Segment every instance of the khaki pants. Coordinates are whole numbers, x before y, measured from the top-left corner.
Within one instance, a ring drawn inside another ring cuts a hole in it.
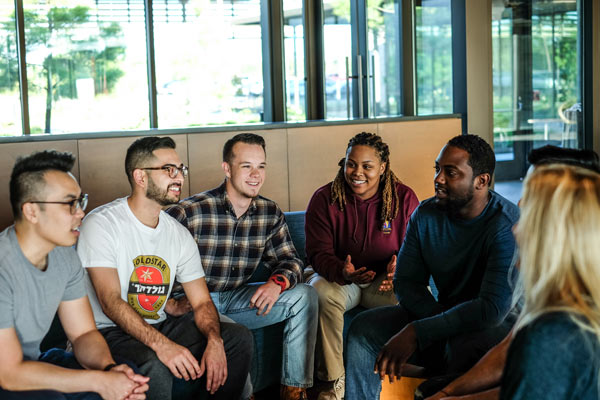
[[[305,272],[305,282],[315,288],[318,294],[319,302],[319,322],[315,354],[317,377],[323,381],[331,381],[335,380],[344,374],[343,353],[343,329],[345,312],[359,305],[368,308],[398,304],[393,291],[379,293],[378,288],[385,277],[385,273],[379,274],[368,287],[362,288],[355,284],[341,285],[329,281],[314,271],[311,267],[306,267]]]

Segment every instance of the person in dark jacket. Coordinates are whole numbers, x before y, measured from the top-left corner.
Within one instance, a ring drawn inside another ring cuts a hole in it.
[[[455,379],[448,377],[452,379],[440,379],[436,382],[432,381],[426,386],[421,384],[419,393],[415,395],[415,400],[425,398],[426,400],[457,399],[468,396],[469,400],[498,400],[500,393],[500,385],[509,347],[514,336],[514,327],[504,340],[494,347],[476,364],[464,374]],[[561,148],[549,145],[532,150],[528,156],[529,167],[528,176],[539,166],[551,164],[561,164],[581,167],[600,174],[599,156],[592,150]]]

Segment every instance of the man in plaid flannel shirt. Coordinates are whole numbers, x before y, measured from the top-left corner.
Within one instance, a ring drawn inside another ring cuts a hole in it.
[[[225,182],[217,188],[191,196],[166,211],[185,226],[190,231],[197,243],[211,296],[215,305],[220,313],[251,329],[255,329],[285,321],[283,344],[281,387],[281,399],[306,399],[305,388],[312,386],[314,350],[317,325],[317,295],[311,287],[302,283],[303,264],[294,247],[282,212],[274,202],[258,195],[265,178],[266,158],[264,138],[255,134],[243,133],[228,140],[224,146],[222,167],[226,176]],[[266,283],[247,283],[261,262],[272,272]]]

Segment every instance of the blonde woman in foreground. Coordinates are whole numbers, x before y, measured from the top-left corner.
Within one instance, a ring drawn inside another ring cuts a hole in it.
[[[521,217],[515,230],[520,256],[520,270],[524,294],[524,308],[516,327],[517,333],[510,347],[502,381],[500,399],[599,399],[600,321],[600,175],[578,167],[551,165],[537,168],[526,180],[521,206]]]

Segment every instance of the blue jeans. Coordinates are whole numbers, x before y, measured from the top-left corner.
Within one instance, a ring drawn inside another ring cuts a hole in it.
[[[0,399],[7,400],[102,400],[98,394],[93,392],[71,393],[62,393],[50,390],[22,391],[8,391],[0,388]],[[45,362],[62,367],[72,369],[83,369],[83,367],[78,363],[73,354],[60,349],[51,349],[39,356],[39,361]]]
[[[318,319],[318,301],[316,293],[312,287],[304,284],[298,284],[294,289],[283,291],[277,301],[267,315],[257,315],[257,308],[250,308],[250,299],[262,283],[250,283],[233,290],[210,293],[218,312],[251,329],[256,329],[268,326],[284,321],[283,348],[281,375],[281,384],[289,386],[302,387],[311,387],[313,382],[314,358],[314,352]]]
[[[344,352],[345,357],[346,375],[345,400],[368,399],[378,399],[381,388],[381,382],[378,374],[373,374],[376,357],[387,341],[416,318],[400,306],[388,306],[365,311],[356,316],[350,326]],[[477,362],[487,351],[501,341],[511,329],[514,319],[509,316],[504,322],[495,327],[479,331],[470,332],[452,337],[435,343],[423,350],[418,350],[408,359],[409,363],[425,367],[428,375],[438,375],[464,372]]]

